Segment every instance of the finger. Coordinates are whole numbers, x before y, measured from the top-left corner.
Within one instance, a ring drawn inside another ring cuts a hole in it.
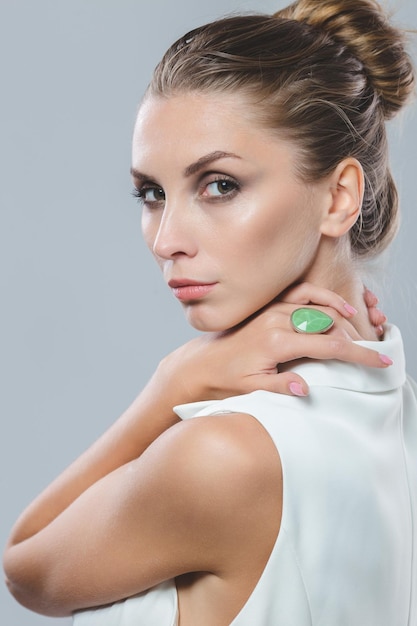
[[[282,363],[303,358],[310,358],[320,360],[325,360],[334,359],[346,362],[357,363],[368,367],[385,368],[393,363],[389,358],[375,350],[367,348],[346,338],[342,335],[300,335],[295,333],[286,339],[281,332],[276,336],[279,337],[279,342],[271,341],[270,348],[270,355],[275,353],[280,356],[277,360]]]
[[[305,282],[292,288],[284,293],[280,301],[298,304],[312,304],[326,306],[333,308],[346,318],[350,318],[358,312],[353,306],[348,303],[339,295],[325,288],[315,286],[309,283]]]
[[[304,345],[304,352],[306,357],[325,360],[329,359],[333,359],[360,364],[368,367],[385,368],[392,364],[392,360],[387,356],[378,352],[377,350],[370,349],[338,336],[312,335],[308,337],[304,336],[304,340],[308,339]]]
[[[366,287],[365,286],[364,293],[364,299],[366,304],[368,308],[371,307],[375,307],[377,306],[379,301],[376,295],[370,290]]]
[[[381,326],[387,321],[387,317],[378,309],[374,307],[369,307],[368,310],[368,315],[371,323],[375,326]]]
[[[266,374],[261,374],[252,376],[247,379],[248,392],[261,389],[266,391],[270,391],[276,393],[293,396],[304,397],[308,395],[309,391],[308,386],[303,378],[293,372],[282,372],[284,373]]]

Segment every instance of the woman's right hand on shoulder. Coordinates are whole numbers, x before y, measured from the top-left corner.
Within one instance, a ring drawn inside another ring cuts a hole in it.
[[[161,366],[173,376],[179,386],[185,402],[207,399],[218,399],[262,389],[284,394],[303,396],[308,395],[308,386],[305,380],[293,371],[281,371],[281,366],[303,358],[320,359],[335,359],[377,368],[385,368],[391,364],[390,359],[376,350],[370,349],[353,342],[363,339],[349,321],[355,316],[355,310],[338,295],[326,289],[316,287],[308,283],[304,283],[287,292],[283,301],[273,303],[241,325],[229,331],[221,333],[207,333],[187,343],[164,359]],[[301,334],[294,331],[290,321],[291,313],[300,306],[311,306],[327,313],[336,321],[333,328],[325,334]],[[376,329],[377,335],[381,334],[385,316],[376,308],[377,300],[371,292],[365,290],[364,299],[368,309],[369,318]]]

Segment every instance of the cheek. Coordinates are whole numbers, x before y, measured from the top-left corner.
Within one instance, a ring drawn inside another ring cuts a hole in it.
[[[320,238],[319,230],[314,222],[314,216],[303,199],[296,196],[295,199],[291,197],[279,202],[271,201],[268,207],[264,206],[255,218],[245,225],[245,234],[240,240],[247,257],[252,259],[254,265],[263,266],[266,271],[270,270],[274,272],[278,279],[288,277],[294,280],[305,270],[307,265],[311,263]]]
[[[158,227],[155,219],[150,216],[146,211],[142,211],[141,224],[142,236],[145,243],[152,253]]]
[[[252,207],[252,215],[243,222],[241,224],[238,230],[238,243],[241,242],[242,249],[251,255],[254,260],[258,257],[270,256],[275,251],[279,250],[287,238],[287,244],[289,241],[287,236],[291,229],[291,219],[288,215],[289,211],[283,211],[283,207],[271,201],[269,205],[265,205],[257,210]]]

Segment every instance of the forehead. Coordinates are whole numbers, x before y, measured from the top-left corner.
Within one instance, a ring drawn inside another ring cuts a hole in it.
[[[133,167],[140,170],[146,165],[145,171],[168,162],[175,162],[184,166],[205,154],[218,151],[231,152],[248,159],[274,154],[277,159],[281,152],[287,156],[292,146],[270,130],[263,128],[256,122],[253,104],[242,94],[212,94],[188,93],[169,97],[147,96],[141,105],[138,112],[133,139]]]
[[[191,136],[196,140],[201,136],[206,136],[212,133],[220,132],[239,133],[259,130],[250,116],[250,105],[243,96],[235,95],[231,96],[218,94],[187,93],[168,97],[150,96],[146,97],[139,109],[135,126],[135,136],[144,141],[157,139],[171,135],[179,135],[185,139]]]

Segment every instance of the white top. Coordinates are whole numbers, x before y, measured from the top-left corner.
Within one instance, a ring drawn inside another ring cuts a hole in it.
[[[309,398],[298,398],[261,391],[220,401],[213,401],[184,405],[175,409],[183,419],[226,411],[250,413],[266,428],[277,447],[282,462],[284,491],[282,520],[278,537],[267,564],[252,594],[230,626],[415,626],[417,622],[417,554],[415,541],[417,513],[417,385],[405,376],[403,348],[399,331],[394,327],[389,327],[384,343],[378,343],[376,348],[392,357],[395,365],[383,370],[332,361],[305,362],[295,368],[310,384]],[[177,595],[174,581],[169,581],[146,592],[104,608],[79,612],[74,619],[75,626],[175,626],[177,619]],[[359,342],[374,348],[373,342]]]

